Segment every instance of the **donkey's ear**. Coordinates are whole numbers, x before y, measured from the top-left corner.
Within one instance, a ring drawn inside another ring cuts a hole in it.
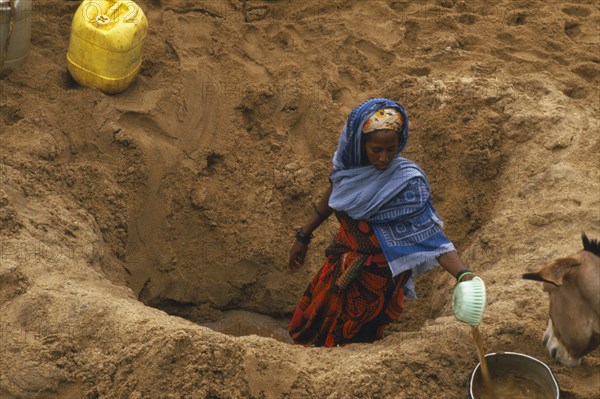
[[[539,272],[534,272],[536,273],[526,273],[522,274],[522,278],[524,279],[538,281],[542,282],[546,281],[539,275]]]
[[[579,266],[580,262],[574,258],[559,258],[545,265],[536,273],[524,273],[521,278],[551,283],[556,286],[562,286],[564,277],[573,267]]]

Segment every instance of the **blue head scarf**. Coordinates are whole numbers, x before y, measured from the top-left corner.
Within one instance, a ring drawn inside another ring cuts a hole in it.
[[[443,224],[430,202],[429,184],[423,171],[413,162],[400,156],[400,152],[406,146],[408,137],[408,119],[404,108],[396,102],[385,98],[375,98],[362,103],[353,109],[341,133],[338,145],[333,161],[334,170],[330,178],[333,188],[328,205],[335,210],[345,212],[352,218],[366,220],[371,223],[394,276],[411,268],[413,272],[405,284],[405,292],[408,297],[415,297],[413,275],[432,268],[437,264],[436,257],[446,252],[454,250],[454,246],[445,236],[441,230]],[[399,133],[398,154],[386,169],[378,170],[363,159],[362,129],[367,119],[377,111],[384,108],[392,108],[398,110],[404,119]]]
[[[341,133],[338,144],[338,148],[334,157],[334,170],[347,169],[364,165],[366,161],[363,158],[364,153],[362,148],[363,142],[363,136],[362,129],[367,119],[377,111],[384,108],[390,108],[398,110],[402,116],[403,120],[402,128],[398,132],[399,139],[398,154],[403,150],[407,143],[408,139],[408,118],[405,110],[398,102],[383,98],[376,98],[365,101],[354,108],[351,112]]]

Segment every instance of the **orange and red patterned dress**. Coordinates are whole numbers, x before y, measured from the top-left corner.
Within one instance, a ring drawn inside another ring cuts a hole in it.
[[[332,243],[325,251],[327,259],[310,283],[301,298],[293,315],[288,331],[294,342],[298,344],[330,347],[358,342],[371,342],[382,338],[385,327],[400,316],[403,306],[403,285],[411,273],[410,269],[393,278],[390,269],[371,225],[363,220],[354,220],[342,212],[335,212],[341,226]]]

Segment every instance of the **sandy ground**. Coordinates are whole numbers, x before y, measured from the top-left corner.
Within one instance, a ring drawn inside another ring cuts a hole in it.
[[[379,1],[139,0],[150,22],[142,69],[134,84],[121,95],[109,96],[77,85],[67,74],[65,60],[72,16],[79,1],[39,0],[35,6],[32,46],[27,65],[0,81],[0,172],[0,398],[56,398],[454,398],[466,397],[467,378],[477,362],[468,327],[453,317],[450,307],[453,281],[437,269],[417,279],[419,300],[407,302],[406,314],[379,343],[330,349],[297,347],[287,344],[283,327],[312,274],[320,267],[325,247],[338,227],[333,219],[318,230],[305,267],[292,275],[285,267],[294,229],[302,224],[325,185],[339,132],[351,107],[370,97],[385,96],[401,101],[409,112],[410,137],[405,156],[421,164],[431,180],[435,204],[465,261],[486,280],[489,300],[482,328],[487,352],[518,350],[550,364],[565,398],[597,398],[600,394],[600,355],[597,349],[573,370],[551,361],[541,341],[548,314],[547,298],[539,285],[518,278],[555,258],[580,250],[580,232],[600,238],[600,99],[600,10],[597,2],[493,1]]]

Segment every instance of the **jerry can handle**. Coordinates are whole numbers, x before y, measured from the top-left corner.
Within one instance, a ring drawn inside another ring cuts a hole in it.
[[[106,25],[115,21],[118,21],[122,14],[123,16],[123,22],[130,23],[136,23],[139,21],[138,12],[138,6],[132,1],[118,1],[108,9],[105,14],[100,14],[96,16],[95,21],[98,25]]]

